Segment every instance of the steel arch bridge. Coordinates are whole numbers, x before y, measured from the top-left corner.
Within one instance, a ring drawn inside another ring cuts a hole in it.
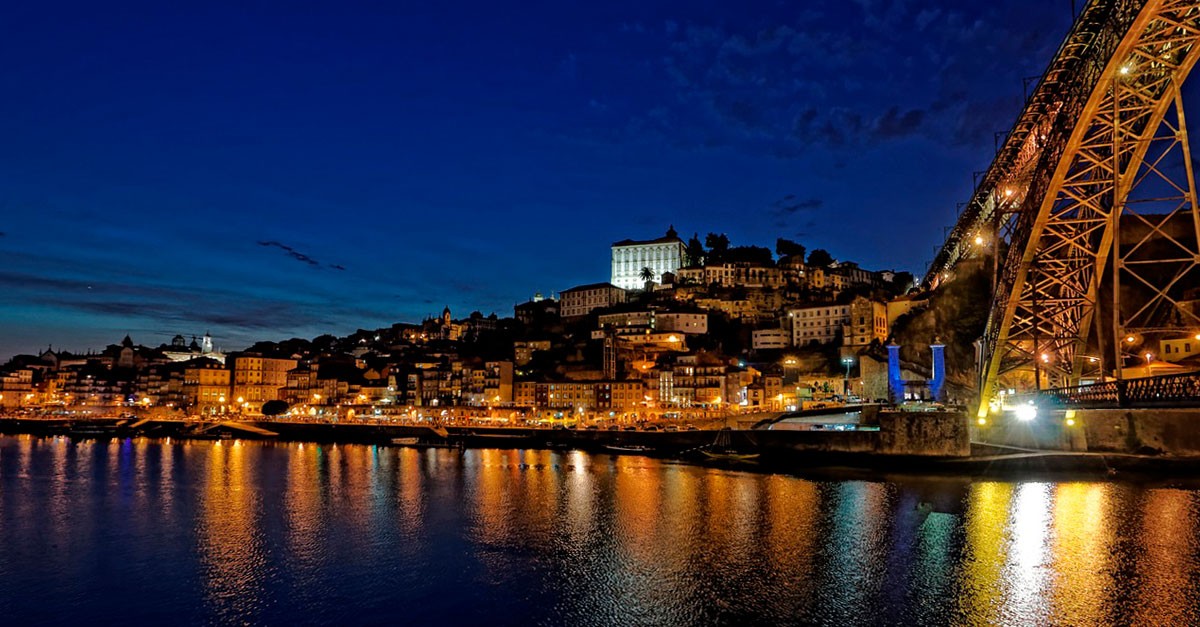
[[[985,269],[992,277],[991,309],[979,352],[980,415],[985,413],[1004,388],[1038,389],[1071,387],[1092,381],[1120,380],[1126,373],[1129,350],[1160,339],[1200,333],[1200,265],[1200,218],[1180,87],[1200,56],[1200,0],[1093,0],[1085,6],[936,257],[924,281],[932,289],[973,267]]]

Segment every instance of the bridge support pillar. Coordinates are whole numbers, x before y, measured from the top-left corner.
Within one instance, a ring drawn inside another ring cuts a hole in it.
[[[945,380],[946,376],[944,351],[945,345],[935,338],[934,343],[930,345],[932,353],[932,372],[929,384],[932,400],[939,402],[945,402]]]

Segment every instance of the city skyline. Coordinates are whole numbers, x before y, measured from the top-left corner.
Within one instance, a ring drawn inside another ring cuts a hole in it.
[[[606,279],[612,241],[657,237],[672,223],[684,236],[724,231],[735,245],[770,246],[780,236],[868,266],[920,272],[971,189],[970,171],[989,162],[996,132],[1008,127],[1020,108],[1022,79],[1040,72],[1070,24],[1069,3],[945,8],[864,2],[822,8],[685,6],[530,7],[517,14],[488,6],[289,12],[250,8],[182,14],[177,8],[22,7],[12,9],[1,48],[17,62],[0,71],[14,96],[1,123],[11,149],[2,157],[0,241],[0,357],[58,345],[74,350],[103,347],[128,333],[147,345],[209,330],[231,349],[259,340],[351,331],[419,319],[442,308],[503,314],[530,296]],[[1045,14],[1034,27],[1024,19],[1031,10]],[[868,50],[855,43],[867,33],[876,41]]]

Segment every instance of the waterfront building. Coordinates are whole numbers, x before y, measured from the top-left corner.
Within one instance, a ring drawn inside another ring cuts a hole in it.
[[[541,351],[548,351],[551,347],[551,340],[519,340],[514,342],[514,362],[519,366],[523,366],[532,361],[534,353]]]
[[[647,329],[662,332],[675,332],[685,334],[706,334],[708,330],[708,313],[676,312],[661,312],[653,310],[640,310],[638,311],[604,314],[598,317],[598,325],[601,329],[606,328],[612,328],[620,332],[627,330],[640,332]]]
[[[1186,360],[1192,360],[1193,366],[1200,365],[1200,360],[1195,359],[1200,355],[1200,334],[1178,338],[1160,340],[1159,352],[1158,357],[1164,361],[1176,363]]]
[[[899,317],[927,304],[929,298],[910,295],[904,295],[893,299],[886,304],[886,310],[887,323],[890,329]]]
[[[288,372],[296,368],[298,363],[296,359],[273,358],[254,353],[235,353],[228,356],[227,362],[232,372],[232,399],[241,399],[249,411],[258,412],[264,402],[279,399],[281,390],[288,385]]]
[[[672,226],[662,238],[640,241],[628,239],[613,243],[611,248],[612,260],[611,283],[623,289],[632,290],[643,289],[646,281],[642,277],[643,268],[650,268],[654,275],[654,281],[659,282],[664,273],[676,273],[682,267],[685,254],[685,245]],[[564,317],[570,316],[564,312]]]
[[[597,410],[619,413],[626,413],[636,411],[640,405],[644,405],[645,387],[642,381],[637,380],[631,381],[606,381],[594,383]]]
[[[879,274],[859,267],[856,262],[846,261],[835,261],[830,267],[830,273],[841,277],[843,288],[854,286],[872,286],[877,285],[880,279]]]
[[[692,302],[695,306],[705,310],[718,311],[733,319],[747,319],[751,320],[758,319],[760,315],[759,310],[751,300],[745,299],[701,298],[697,298]]]
[[[225,363],[225,354],[215,348],[211,335],[207,331],[199,341],[194,335],[189,345],[182,335],[175,335],[169,348],[164,345],[161,349],[162,354],[169,360],[175,362],[185,362],[200,357],[212,359],[221,364]]]
[[[843,345],[847,347],[865,347],[875,340],[882,342],[887,339],[889,329],[885,304],[859,296],[850,304],[849,315],[849,321],[843,331]]]
[[[789,311],[788,315],[791,320],[793,332],[792,342],[794,346],[803,346],[813,342],[820,343],[828,343],[837,340],[845,328],[850,322],[850,305],[820,305],[816,306],[796,308]]]
[[[514,405],[521,407],[533,407],[536,405],[537,391],[536,393],[537,383],[533,381],[520,381],[514,383]]]
[[[760,288],[764,287],[777,288],[785,284],[785,274],[781,268],[746,262],[729,262],[727,263],[711,264],[700,267],[695,266],[679,269],[676,274],[679,280],[686,283],[708,286]]]
[[[230,403],[230,372],[217,360],[205,357],[200,357],[184,363],[182,391],[186,404],[191,408],[193,413],[208,414],[224,412]]]
[[[297,367],[287,372],[285,386],[280,392],[280,399],[294,405],[301,403],[309,403],[314,393],[316,378],[316,371],[308,364],[299,364]]]
[[[558,318],[560,314],[559,301],[553,298],[543,298],[539,292],[529,301],[514,306],[514,316],[516,320],[525,325],[542,325],[552,322]]]
[[[783,349],[791,346],[791,342],[792,338],[790,333],[784,329],[780,328],[772,328],[770,329],[760,329],[752,331],[752,348],[756,350],[768,350]]]
[[[560,309],[563,318],[576,318],[584,316],[596,309],[606,307],[625,302],[626,298],[626,293],[624,289],[610,283],[598,283],[579,286],[561,292]]]
[[[0,374],[0,408],[10,408],[31,405],[35,397],[33,385],[33,370],[25,368],[11,372]]]

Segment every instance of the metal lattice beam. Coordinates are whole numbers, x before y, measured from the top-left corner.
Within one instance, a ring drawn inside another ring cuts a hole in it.
[[[969,234],[991,232],[995,235],[996,275],[991,310],[983,344],[980,411],[984,411],[1007,373],[1031,371],[1034,386],[1076,386],[1087,366],[1103,372],[1106,358],[1119,378],[1122,360],[1121,343],[1126,333],[1148,333],[1181,327],[1180,316],[1195,318],[1185,322],[1200,328],[1200,318],[1179,304],[1182,287],[1196,281],[1200,258],[1200,227],[1180,87],[1200,54],[1200,0],[1095,0],[1084,10],[973,200],[925,278],[932,287],[949,278],[958,262],[976,253],[969,246]],[[1104,277],[1112,277],[1111,306],[1101,302]],[[1184,178],[1173,176],[1165,165],[1183,160]],[[999,259],[1001,240],[1009,245],[1006,257]],[[1124,292],[1137,300],[1121,304]],[[1106,310],[1110,326],[1100,324]]]

